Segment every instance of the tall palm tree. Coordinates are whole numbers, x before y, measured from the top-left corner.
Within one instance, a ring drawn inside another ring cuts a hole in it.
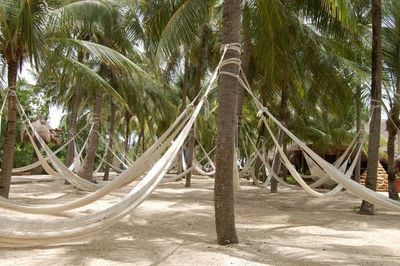
[[[224,245],[238,242],[235,225],[234,200],[234,186],[233,167],[235,167],[234,157],[235,149],[235,136],[237,125],[238,80],[232,76],[222,75],[219,80],[219,91],[218,98],[219,106],[217,118],[217,136],[216,143],[217,145],[215,163],[216,161],[216,168],[214,194],[215,218],[216,224],[217,240],[219,244]],[[223,44],[239,44],[241,41],[240,31],[241,19],[241,5],[239,0],[225,0],[224,3],[222,37]],[[234,64],[229,64],[222,67],[221,71],[232,73],[234,75],[239,75],[239,66]],[[240,60],[241,53],[231,49],[226,52],[225,60],[235,59]]]
[[[400,100],[399,96],[400,90],[400,40],[399,36],[400,30],[400,6],[398,1],[389,1],[384,10],[385,18],[384,23],[385,25],[383,33],[384,41],[383,47],[385,64],[387,68],[388,75],[392,77],[390,80],[391,85],[394,89],[393,96],[390,103],[391,108],[388,115],[387,125],[388,137],[387,145],[388,165],[388,187],[389,197],[393,199],[400,199],[396,187],[395,143],[396,135],[398,134],[398,130],[400,126],[400,121],[399,117],[400,113]]]
[[[16,84],[18,77],[18,70],[22,68],[23,63],[28,57],[34,65],[38,66],[42,46],[43,28],[48,10],[48,5],[52,5],[52,1],[45,1],[37,0],[33,1],[19,0],[14,1],[6,0],[0,2],[0,53],[7,63],[8,85],[9,90],[7,99],[8,103],[7,121],[7,125],[0,177],[0,195],[8,198],[10,185],[12,167],[13,167],[14,148],[16,140],[17,103],[16,94]]]
[[[371,95],[371,104],[372,116],[369,131],[368,154],[368,161],[366,182],[365,183],[367,188],[376,191],[377,181],[377,171],[379,159],[380,134],[381,114],[381,102],[382,94],[381,90],[382,86],[382,61],[383,57],[382,42],[382,13],[381,0],[372,0],[372,72]],[[363,200],[359,212],[361,214],[373,215],[375,212],[375,206],[367,201]]]

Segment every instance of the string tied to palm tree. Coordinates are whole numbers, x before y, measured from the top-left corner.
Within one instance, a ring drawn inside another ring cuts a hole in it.
[[[241,66],[241,44],[239,43],[231,43],[227,44],[224,44],[221,46],[221,50],[225,51],[232,50],[238,53],[240,55],[236,58],[232,58],[224,59],[221,64],[221,68],[228,65],[237,65],[239,68],[240,70]],[[219,73],[220,77],[222,75],[232,76],[231,77],[238,79],[240,78],[240,72],[239,70],[239,74],[230,72],[223,70],[225,71],[220,71]]]
[[[101,121],[101,116],[98,114],[93,114],[92,117],[92,121],[93,125],[95,123],[100,123]]]
[[[220,50],[221,52],[225,50],[225,49],[229,50],[233,50],[239,53],[240,56],[241,52],[241,44],[239,43],[226,43],[228,44],[223,44],[221,45]]]
[[[371,102],[374,103],[373,106],[374,110],[376,108],[380,108],[384,105],[383,104],[382,100],[379,100],[371,99]]]

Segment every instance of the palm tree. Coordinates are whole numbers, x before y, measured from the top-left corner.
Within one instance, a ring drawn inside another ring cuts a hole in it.
[[[393,97],[390,104],[391,108],[389,112],[389,118],[387,122],[388,139],[387,144],[388,166],[388,187],[389,197],[393,199],[400,199],[396,187],[395,145],[395,140],[400,124],[399,114],[400,110],[399,96],[400,90],[400,64],[399,60],[400,52],[400,41],[399,37],[400,27],[400,6],[398,1],[390,1],[385,8],[385,25],[383,33],[384,41],[383,49],[384,51],[384,59],[387,69],[388,75],[392,77],[390,81],[394,90]]]
[[[17,106],[16,91],[16,84],[18,77],[18,71],[22,66],[23,62],[30,57],[30,62],[37,66],[40,58],[40,54],[42,46],[42,32],[48,10],[48,5],[52,6],[52,1],[30,1],[20,0],[12,1],[6,0],[0,2],[0,53],[5,59],[7,65],[8,81],[8,86],[9,90],[7,99],[8,103],[7,121],[7,125],[0,177],[0,195],[8,198],[9,192],[16,137]]]
[[[237,127],[238,82],[236,78],[226,75],[222,75],[219,80],[219,91],[218,98],[219,106],[217,118],[217,136],[216,143],[217,145],[215,163],[216,161],[216,168],[214,194],[215,218],[216,224],[217,240],[219,244],[224,245],[238,242],[235,225],[234,200],[233,174],[235,146],[235,135]],[[241,12],[240,0],[224,0],[224,6],[223,17],[222,40],[223,44],[227,45],[232,44],[237,44],[241,42],[240,32]],[[234,75],[239,75],[239,66],[234,64],[229,64],[222,67],[221,71],[232,73]],[[236,50],[231,49],[226,52],[225,60],[235,59],[240,60],[241,53]]]
[[[116,113],[117,109],[113,99],[111,99],[110,102],[110,117],[109,119],[110,123],[108,135],[109,135],[109,141],[108,145],[109,151],[107,151],[106,161],[108,162],[112,162],[113,155],[111,151],[113,150],[114,142],[115,129],[116,121]],[[103,180],[105,181],[109,180],[109,177],[110,167],[107,163],[105,166]]]
[[[372,0],[372,31],[373,29],[372,38],[372,72],[371,95],[371,104],[372,116],[369,131],[368,154],[368,161],[366,182],[366,186],[372,190],[376,191],[377,171],[379,159],[380,134],[381,114],[381,109],[382,65],[383,54],[382,47],[382,19],[381,0]],[[373,215],[375,212],[375,206],[363,199],[359,212],[361,214]]]

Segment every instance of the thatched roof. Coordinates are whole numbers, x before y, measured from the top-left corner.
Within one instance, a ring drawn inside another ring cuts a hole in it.
[[[47,121],[42,118],[39,118],[32,123],[32,124],[35,129],[41,137],[47,144],[51,143],[60,144],[60,140],[59,137],[61,129],[55,128],[57,129],[52,129],[48,123]]]

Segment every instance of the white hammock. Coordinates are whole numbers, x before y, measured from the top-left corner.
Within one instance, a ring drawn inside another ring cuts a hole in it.
[[[26,172],[37,167],[41,165],[41,161],[37,161],[37,162],[21,167],[11,169],[13,174],[17,173]],[[67,147],[70,142],[75,140],[83,131],[88,125],[87,125],[77,133],[74,137],[69,140],[59,148],[55,151],[54,150],[53,154],[56,155],[60,152]],[[46,159],[44,160],[49,161],[48,156],[47,156],[43,158]]]
[[[103,187],[96,191],[79,199],[67,203],[59,204],[33,206],[35,205],[27,205],[14,202],[4,198],[0,197],[0,206],[12,210],[26,213],[41,214],[54,214],[81,207],[91,203],[101,198],[124,185],[130,183],[139,177],[153,165],[153,164],[165,150],[169,146],[172,139],[176,137],[179,132],[187,121],[188,117],[188,109],[186,109],[175,121],[167,131],[161,136],[159,140],[155,143],[140,157],[134,162],[129,172],[127,171],[113,180],[105,184]]]
[[[294,135],[275,118],[257,99],[251,91],[248,83],[244,75],[244,81],[238,78],[239,83],[242,85],[251,96],[257,107],[260,111],[260,115],[264,113],[290,137],[301,148],[329,175],[329,177],[342,186],[350,192],[358,197],[376,205],[394,211],[400,211],[400,203],[394,200],[388,198],[367,188],[352,180],[333,165],[326,161],[314,152]],[[297,176],[296,171],[293,166],[291,166],[290,162],[283,151],[282,147],[276,145],[281,156],[284,160],[287,168],[296,179]],[[278,144],[270,129],[265,117],[261,118],[269,131],[271,136],[274,140],[275,144]],[[296,181],[302,181],[301,177]],[[356,163],[357,158],[353,159]],[[310,191],[308,191],[311,193],[316,194]]]
[[[194,162],[194,171],[198,174],[204,176],[211,176],[215,175],[216,169],[214,162],[212,160],[209,155],[215,148],[213,149],[208,153],[206,152],[204,148],[198,140],[198,143],[200,147],[205,155],[204,158],[202,158],[198,163],[195,159]],[[205,164],[210,166],[212,170],[210,171],[206,171],[202,170],[205,168],[199,163],[205,159],[207,159],[207,164]]]
[[[204,98],[201,98],[192,115],[180,134],[167,151],[142,180],[120,201],[116,204],[104,210],[93,213],[86,216],[70,219],[50,220],[46,219],[41,221],[24,219],[15,219],[3,217],[0,221],[0,244],[4,246],[30,246],[64,242],[81,238],[92,234],[110,226],[115,223],[136,207],[147,198],[149,194],[153,191],[173,162],[173,158],[178,154],[196,119],[204,103]],[[206,97],[211,89],[211,87],[217,76],[217,72],[221,65],[226,52],[231,47],[227,45],[224,49],[223,55],[217,68],[203,97]],[[125,173],[130,171],[134,168],[129,167]]]

